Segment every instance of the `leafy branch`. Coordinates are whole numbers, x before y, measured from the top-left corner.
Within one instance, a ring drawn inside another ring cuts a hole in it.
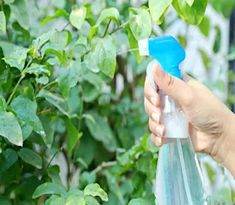
[[[31,57],[30,59],[24,68],[21,73],[21,75],[13,89],[13,90],[8,99],[6,103],[7,103],[8,106],[12,100],[12,99],[14,96],[17,89],[21,82],[24,78],[25,76],[25,74],[24,70],[26,70],[31,64],[33,59]]]

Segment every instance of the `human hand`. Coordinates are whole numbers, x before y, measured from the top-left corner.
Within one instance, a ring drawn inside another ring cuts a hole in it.
[[[235,174],[235,160],[232,160],[235,156],[233,152],[235,152],[235,137],[233,137],[235,124],[235,118],[232,112],[214,95],[201,83],[185,75],[184,81],[173,77],[162,70],[159,65],[155,64],[154,67],[154,79],[160,90],[174,99],[180,106],[184,112],[189,122],[189,132],[195,151],[202,152],[209,154],[219,162],[223,164],[228,168],[232,165],[233,174]],[[145,83],[145,110],[149,117],[149,128],[151,132],[152,140],[157,146],[161,146],[165,141],[164,135],[165,131],[164,125],[161,123],[162,113],[160,106],[161,102],[159,94],[151,87],[147,77]]]

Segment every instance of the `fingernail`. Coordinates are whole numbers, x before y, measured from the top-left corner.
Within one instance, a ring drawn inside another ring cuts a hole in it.
[[[154,112],[152,114],[152,119],[157,122],[161,121],[160,120],[160,115],[158,113]]]
[[[158,132],[161,138],[163,135],[164,128],[161,126],[157,126],[156,128],[157,134]]]
[[[157,104],[157,98],[155,97],[151,97],[151,99],[150,99],[152,104],[156,106]]]

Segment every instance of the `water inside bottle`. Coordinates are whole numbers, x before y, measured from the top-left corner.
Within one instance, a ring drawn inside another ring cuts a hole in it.
[[[189,138],[185,139],[171,139],[165,144],[161,147],[159,155],[158,163],[158,167],[156,179],[156,190],[157,204],[162,205],[203,205],[205,202],[204,192],[201,178],[200,174],[197,160],[191,143]]]

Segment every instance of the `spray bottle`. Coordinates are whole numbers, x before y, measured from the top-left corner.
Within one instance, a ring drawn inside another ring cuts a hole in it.
[[[166,95],[161,90],[160,92],[163,115],[163,119],[162,120],[166,130],[167,143],[160,148],[158,162],[158,166],[156,175],[155,192],[157,204],[162,205],[202,205],[206,204],[205,199],[201,174],[200,169],[188,132],[188,123],[184,114],[180,107],[176,104],[172,98]],[[177,78],[182,79],[182,75],[178,65],[185,59],[185,52],[181,45],[178,43],[176,39],[170,36],[165,37],[159,37],[141,40],[139,42],[139,49],[140,55],[150,56],[155,59],[155,60],[150,63],[147,68],[147,77],[152,87],[157,91],[157,81],[155,84],[152,72],[154,61],[157,61],[165,71]]]

